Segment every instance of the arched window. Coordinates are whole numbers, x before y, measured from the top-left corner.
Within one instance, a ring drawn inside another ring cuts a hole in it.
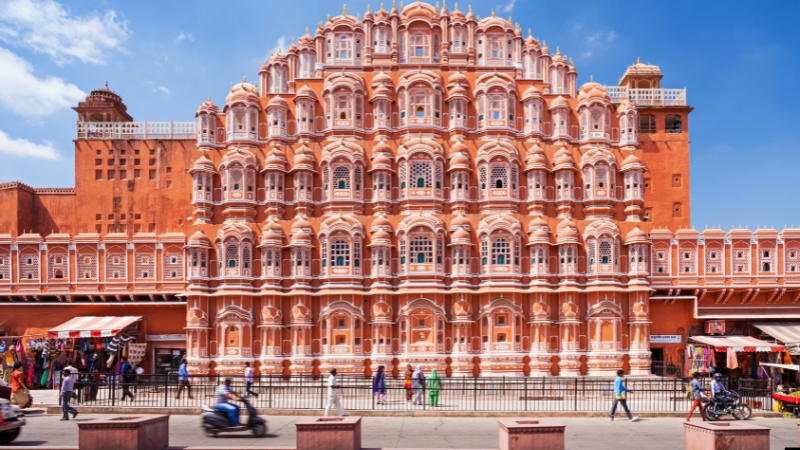
[[[427,236],[420,236],[419,235],[411,237],[410,251],[415,263],[433,263],[433,243],[431,238]]]
[[[331,241],[331,258],[332,266],[339,267],[349,267],[351,258],[350,245],[349,240],[343,239],[336,239]]]
[[[509,241],[505,238],[499,238],[492,241],[492,264],[497,265],[505,265],[510,263],[511,245]]]
[[[346,34],[341,34],[336,36],[335,47],[336,62],[341,63],[348,63],[352,62],[353,56],[353,41],[351,36]]]
[[[239,264],[239,248],[238,244],[230,243],[225,246],[225,255],[226,267],[230,269],[236,269]]]
[[[432,187],[432,172],[430,163],[418,161],[411,164],[411,181],[414,186],[418,188],[428,188]]]
[[[413,59],[411,63],[429,62],[430,55],[429,44],[429,36],[425,33],[421,32],[417,32],[412,34],[410,39],[411,55]]]
[[[348,190],[350,186],[350,168],[346,166],[336,166],[334,169],[334,188],[338,190]]]

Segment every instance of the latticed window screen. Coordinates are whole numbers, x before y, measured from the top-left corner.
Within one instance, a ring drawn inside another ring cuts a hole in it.
[[[520,263],[520,256],[521,242],[519,238],[514,239],[514,247],[513,251],[514,257],[514,265],[519,265]]]
[[[800,272],[800,248],[796,247],[790,247],[785,249],[785,265],[786,267],[785,272],[790,273],[795,273]]]
[[[11,279],[11,262],[10,255],[6,253],[0,253],[0,282],[4,282]]]
[[[695,254],[694,250],[684,249],[680,251],[679,269],[680,273],[695,273]]]
[[[252,260],[251,251],[249,244],[243,243],[242,246],[242,270],[243,268],[242,275],[250,275],[251,263]]]
[[[427,236],[412,236],[410,244],[410,252],[412,260],[411,263],[433,263],[433,243],[431,238]]]
[[[738,275],[749,273],[750,269],[749,267],[750,261],[750,249],[734,249],[733,254],[733,259],[734,275],[740,274]]]
[[[436,165],[435,188],[436,187],[437,189],[441,188],[442,183],[443,179],[443,166],[441,162],[437,162]]]
[[[432,176],[430,162],[412,162],[410,169],[410,181],[411,187],[418,188],[428,188],[432,187]]]
[[[517,188],[518,180],[518,176],[517,167],[514,165],[512,165],[511,170],[511,189],[515,189]]]
[[[20,255],[20,279],[37,280],[39,279],[39,256],[32,253]]]
[[[360,267],[361,265],[361,243],[360,241],[357,237],[353,243],[353,252],[354,266],[356,267]]]
[[[614,263],[615,269],[619,269],[619,260],[621,252],[620,249],[620,245],[619,240],[615,239],[614,242]]]
[[[361,190],[362,180],[362,169],[360,166],[356,166],[354,172],[354,178],[355,188],[356,192]]]
[[[139,253],[136,255],[135,266],[135,277],[138,279],[155,279],[155,270],[154,272],[155,264],[155,255],[151,253]]]
[[[125,254],[121,253],[111,252],[107,254],[106,261],[106,279],[110,281],[124,281],[127,277]]]
[[[599,241],[598,250],[598,260],[601,265],[608,265],[612,263],[612,247],[611,242],[605,240]]]
[[[404,236],[399,239],[400,249],[400,271],[402,272],[404,269],[407,258],[407,254],[406,252],[407,248],[406,243],[406,237]]]
[[[768,249],[761,248],[759,251],[759,270],[762,272],[776,272],[775,263],[775,259],[776,253],[775,249]]]
[[[669,260],[668,250],[661,249],[663,250],[653,250],[653,264],[654,274],[670,274]]]
[[[48,278],[52,280],[69,279],[69,269],[68,258],[66,254],[58,253],[49,255],[48,266]]]
[[[500,238],[492,240],[492,265],[505,265],[510,263],[511,249],[511,245],[509,241],[505,238]]]
[[[437,264],[441,264],[444,252],[443,248],[444,244],[444,237],[441,235],[437,235],[436,246],[436,260]]]
[[[338,166],[334,168],[333,179],[334,189],[343,190],[350,190],[350,168],[346,166]]]
[[[706,254],[706,266],[705,270],[706,274],[717,274],[721,275],[723,271],[722,251],[714,249],[715,250],[707,249]]]
[[[224,267],[228,269],[235,269],[240,266],[239,257],[239,245],[236,243],[229,243],[225,245],[225,262]]]
[[[331,265],[339,267],[350,267],[350,244],[349,240],[341,239],[336,239],[331,242]]]
[[[183,254],[176,252],[167,252],[164,257],[164,278],[183,278]]]
[[[330,176],[330,168],[329,166],[325,166],[323,170],[323,182],[324,190],[328,190],[329,186]]]
[[[407,165],[405,161],[401,161],[399,165],[399,171],[400,189],[401,187],[400,193],[401,197],[405,195],[405,189],[407,186],[406,173],[407,175]]]
[[[485,164],[482,164],[479,168],[479,180],[481,188],[482,191],[488,187],[486,186],[488,177],[487,174],[487,168]]]
[[[589,262],[590,268],[594,268],[596,262],[596,248],[597,242],[594,238],[587,241],[587,255]]]
[[[492,188],[508,188],[508,176],[507,167],[503,165],[493,165],[491,168],[491,176]]]

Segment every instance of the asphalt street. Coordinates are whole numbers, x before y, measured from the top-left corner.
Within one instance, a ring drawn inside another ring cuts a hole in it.
[[[433,418],[365,417],[362,421],[362,445],[366,447],[399,448],[435,448],[494,449],[498,447],[498,426],[495,418]],[[597,418],[560,418],[556,421],[566,423],[566,447],[573,450],[586,449],[643,449],[662,450],[683,449],[683,420],[670,418],[646,419],[633,423],[620,419],[613,422]],[[266,416],[269,428],[268,436],[256,439],[249,433],[234,433],[215,438],[205,436],[200,428],[200,417],[175,415],[170,417],[170,445],[204,445],[240,447],[259,446],[295,446],[295,422],[301,417],[283,416]],[[79,415],[75,421],[61,422],[58,415],[33,414],[27,417],[29,422],[14,445],[42,446],[47,445],[78,445],[77,422],[115,416]],[[771,449],[778,450],[798,445],[797,420],[787,419],[750,419],[749,423],[771,428]]]

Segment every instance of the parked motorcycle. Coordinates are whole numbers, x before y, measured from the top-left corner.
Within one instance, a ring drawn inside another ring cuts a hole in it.
[[[203,407],[204,412],[202,415],[202,426],[206,434],[215,438],[219,432],[228,432],[251,431],[255,437],[263,437],[267,432],[267,425],[265,420],[257,416],[257,412],[249,401],[248,397],[242,397],[242,402],[245,406],[249,417],[247,423],[243,423],[244,427],[238,428],[233,427],[228,417],[227,412],[219,409],[206,406]]]
[[[728,402],[727,403],[727,407],[723,407],[723,402],[719,400],[713,399],[705,405],[704,412],[707,419],[711,421],[716,421],[722,416],[730,414],[737,420],[745,420],[750,418],[752,413],[752,409],[741,401],[740,395],[735,391],[731,390]]]
[[[17,438],[21,432],[21,427],[25,425],[26,423],[25,419],[19,418],[16,413],[10,401],[4,399],[0,399],[0,445],[8,444]]]

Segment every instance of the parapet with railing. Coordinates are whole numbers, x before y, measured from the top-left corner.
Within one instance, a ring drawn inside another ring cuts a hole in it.
[[[143,122],[77,122],[77,139],[96,140],[169,140],[176,139],[180,140],[191,139],[196,139],[196,122],[151,122],[145,121]]]
[[[687,93],[685,88],[681,89],[653,88],[648,89],[630,88],[626,86],[607,86],[606,88],[612,103],[616,104],[620,103],[626,98],[636,106],[649,107],[658,107],[687,106]]]

